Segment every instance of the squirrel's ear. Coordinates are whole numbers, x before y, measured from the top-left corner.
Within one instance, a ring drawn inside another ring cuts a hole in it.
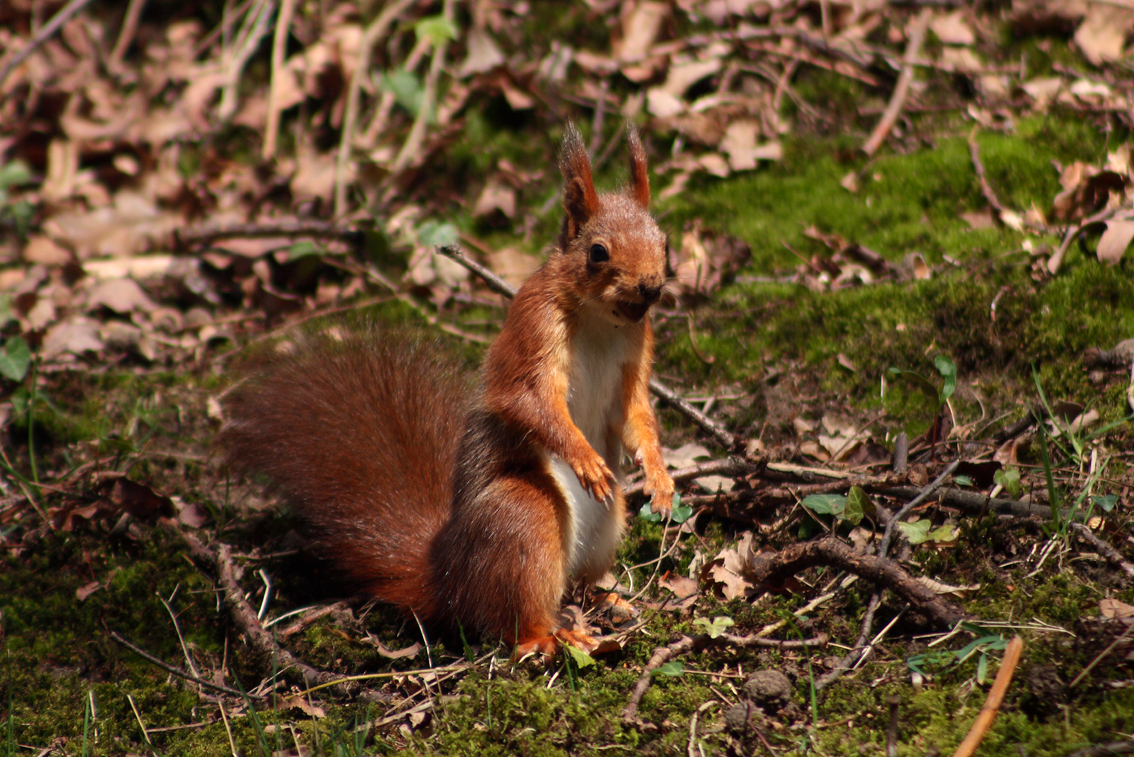
[[[580,133],[573,123],[568,123],[560,155],[559,163],[565,182],[563,200],[564,209],[566,213],[565,226],[567,241],[575,237],[582,226],[598,211],[599,201],[593,183],[590,161]]]
[[[650,201],[650,192],[646,157],[644,148],[636,128],[632,125],[628,125],[626,136],[630,159],[630,171],[629,194],[642,208],[647,208]]]

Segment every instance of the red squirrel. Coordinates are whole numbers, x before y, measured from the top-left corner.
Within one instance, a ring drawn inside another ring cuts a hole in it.
[[[593,582],[609,570],[627,518],[620,483],[623,450],[643,469],[654,513],[668,514],[675,487],[663,461],[648,389],[654,347],[648,310],[659,299],[666,277],[667,239],[647,210],[650,198],[645,151],[635,129],[627,129],[631,171],[625,190],[599,195],[593,185],[591,165],[578,130],[569,124],[558,161],[564,178],[562,228],[548,261],[521,286],[483,363],[478,387],[471,390],[456,364],[433,347],[402,337],[357,332],[302,341],[288,353],[280,351],[224,397],[228,420],[220,435],[228,462],[236,470],[264,475],[312,526],[324,553],[368,594],[406,609],[432,627],[473,629],[516,645],[516,654],[553,653],[564,643],[591,650],[596,642],[586,634],[557,626],[561,598],[572,581]]]

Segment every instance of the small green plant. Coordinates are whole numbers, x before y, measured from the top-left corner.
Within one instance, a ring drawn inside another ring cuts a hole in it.
[[[911,384],[929,399],[935,408],[929,437],[932,450],[934,453],[940,432],[942,412],[956,389],[957,371],[955,364],[946,355],[940,354],[934,358],[934,365],[942,380],[940,387],[918,372],[893,367],[887,368],[887,374],[894,380],[903,380]]]
[[[673,499],[672,510],[670,519],[673,523],[682,524],[692,516],[693,511],[691,507],[682,505],[680,494],[675,491]],[[641,508],[638,514],[639,518],[649,522],[661,522],[662,518],[659,514],[652,512],[651,505],[648,501]]]
[[[704,633],[712,639],[718,638],[725,633],[727,629],[735,625],[735,621],[731,617],[725,616],[717,616],[711,621],[705,618],[697,618],[693,620],[693,626],[702,628]]]
[[[933,650],[906,658],[907,668],[927,678],[933,670],[943,671],[949,668],[963,663],[975,655],[977,659],[976,680],[983,684],[987,680],[988,656],[990,652],[1003,651],[1009,641],[999,634],[994,633],[975,623],[966,622],[961,624],[961,629],[978,636],[959,650]]]
[[[24,237],[30,228],[34,213],[34,207],[27,201],[22,199],[14,202],[10,200],[9,190],[14,187],[31,182],[33,178],[30,169],[23,161],[16,160],[0,166],[0,224],[14,226],[18,235]]]

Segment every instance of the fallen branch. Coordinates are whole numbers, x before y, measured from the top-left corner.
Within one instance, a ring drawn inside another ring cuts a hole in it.
[[[733,434],[703,413],[675,392],[662,384],[655,378],[650,379],[650,388],[653,393],[668,403],[694,423],[712,435],[720,443],[728,449],[733,449],[739,446],[742,438]],[[468,257],[461,248],[455,245],[446,245],[435,248],[437,252],[457,262],[482,278],[492,291],[510,298],[515,296],[516,291],[513,287],[480,264]]]
[[[755,584],[777,584],[789,576],[816,565],[830,565],[892,590],[902,598],[927,615],[938,625],[952,627],[967,617],[962,610],[944,599],[911,576],[894,561],[888,558],[860,553],[837,539],[828,537],[815,541],[791,545],[775,553],[762,553],[750,555],[748,561],[748,578]]]
[[[956,489],[945,489],[939,493],[938,504],[979,515],[991,513],[1021,516],[1034,516],[1050,520],[1052,511],[1049,506],[991,497],[984,494]],[[914,496],[919,492],[915,487],[901,486],[882,489],[878,492],[887,496],[904,497]],[[1064,509],[1063,514],[1066,519],[1071,517],[1071,512]]]
[[[1002,703],[1019,661],[1023,646],[1023,642],[1021,636],[1014,636],[1007,646],[1000,668],[983,706],[968,734],[952,757],[971,757],[990,728]]]
[[[878,550],[879,557],[885,558],[895,528],[910,511],[922,502],[926,500],[946,482],[959,465],[960,461],[956,460],[947,466],[945,470],[932,482],[918,492],[915,497],[894,514],[887,522]]]
[[[887,138],[902,110],[916,69],[914,63],[918,58],[928,30],[928,25],[933,13],[930,8],[923,8],[914,21],[903,60],[903,64],[891,99],[882,117],[862,149],[868,156],[872,156]]]

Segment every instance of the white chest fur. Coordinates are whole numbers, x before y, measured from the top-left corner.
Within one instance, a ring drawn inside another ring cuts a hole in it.
[[[593,318],[593,322],[581,323],[571,346],[567,402],[572,419],[591,445],[605,460],[617,478],[621,479],[621,446],[618,435],[622,414],[622,372],[628,358],[629,339],[625,328],[618,328],[604,320]],[[549,461],[551,471],[565,494],[570,512],[569,532],[565,536],[565,551],[568,557],[568,570],[573,576],[593,580],[599,578],[608,568],[623,527],[621,510],[596,500],[585,491],[569,466],[553,455]]]

